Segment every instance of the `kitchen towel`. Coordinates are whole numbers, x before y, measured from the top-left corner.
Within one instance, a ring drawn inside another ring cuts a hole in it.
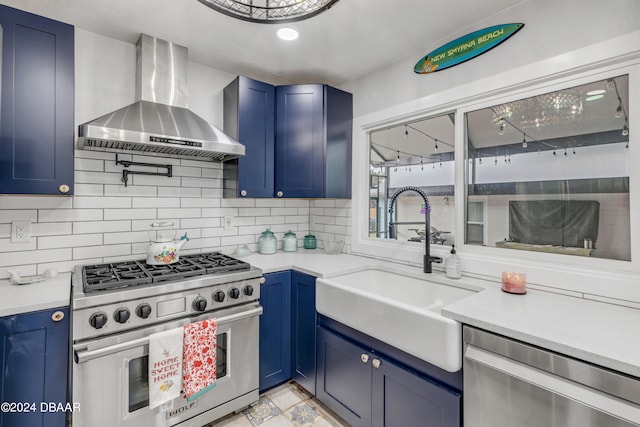
[[[216,377],[216,360],[217,344],[216,339],[217,323],[215,318],[184,325],[183,375],[183,396],[189,401],[194,400],[207,391],[215,387]]]
[[[148,363],[149,377],[148,381],[149,385],[149,407],[153,409],[180,396],[182,377],[183,355],[183,339],[184,335],[183,328],[177,328],[150,335],[149,340],[149,359]]]

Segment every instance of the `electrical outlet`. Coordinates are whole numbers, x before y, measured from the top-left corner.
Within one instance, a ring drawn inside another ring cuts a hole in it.
[[[225,230],[229,230],[233,228],[232,221],[233,217],[229,216],[225,216],[224,219],[224,228]]]
[[[12,221],[11,234],[11,243],[29,243],[31,240],[31,221],[27,220],[18,220]]]

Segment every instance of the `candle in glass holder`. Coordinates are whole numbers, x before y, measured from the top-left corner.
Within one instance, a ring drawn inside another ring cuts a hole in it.
[[[502,272],[502,291],[515,294],[526,294],[526,276],[524,273],[514,272]]]

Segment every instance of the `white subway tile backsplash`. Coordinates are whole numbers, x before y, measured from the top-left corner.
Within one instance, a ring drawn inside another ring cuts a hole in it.
[[[202,191],[202,197],[213,198],[218,198],[218,199],[222,198],[223,194],[223,192],[222,188],[203,188]]]
[[[70,222],[62,223],[64,222],[56,222],[52,223],[31,223],[31,236],[42,236],[63,235],[67,235],[72,233],[72,223]]]
[[[104,209],[104,220],[141,219],[153,219],[157,218],[157,214],[156,209],[147,209],[142,208],[138,209]]]
[[[104,185],[104,196],[119,196],[142,197],[155,197],[158,193],[158,188],[154,186],[142,186],[138,185],[134,186],[129,186],[125,187],[121,182],[119,185]]]
[[[221,208],[236,208],[253,207],[257,205],[255,204],[259,202],[263,199],[253,199],[233,198],[221,199]]]
[[[76,158],[74,164],[74,168],[76,172],[81,170],[88,171],[104,171],[104,160],[90,159],[80,158]]]
[[[8,252],[25,251],[35,250],[37,247],[37,242],[36,238],[32,238],[30,242],[15,243],[11,243],[11,238],[2,238],[0,241],[0,253]]]
[[[180,207],[185,208],[193,207],[210,208],[215,208],[220,207],[220,200],[215,198],[184,198],[180,200]]]
[[[28,220],[33,222],[37,221],[38,217],[38,210],[32,210],[10,209],[2,203],[0,210],[0,223],[9,223],[14,220]],[[5,197],[0,197],[0,202],[2,202]]]
[[[132,208],[176,208],[180,207],[180,198],[156,197],[146,197],[144,198],[134,198]]]
[[[204,197],[200,188],[193,188],[171,187],[161,187],[157,189],[157,195],[160,197],[192,197],[197,198]]]
[[[94,221],[103,219],[103,209],[59,209],[55,210],[38,210],[38,222],[58,222],[81,221]]]
[[[200,178],[182,177],[181,181],[183,187],[188,187],[209,188],[222,188],[222,180],[213,178]]]
[[[159,168],[160,167],[166,165],[181,165],[181,159],[161,156],[146,155],[140,154],[134,154],[131,161],[136,162],[153,164],[157,164]]]
[[[201,208],[158,208],[158,218],[162,219],[171,218],[202,218]]]
[[[271,208],[271,215],[273,216],[277,216],[296,215],[297,213],[297,208],[293,207],[294,208]]]
[[[136,185],[134,186],[142,185],[164,187],[181,187],[181,178],[178,176],[173,176],[171,177],[161,176],[139,175],[129,176],[130,180],[129,185]]]
[[[73,234],[96,233],[103,233],[116,232],[131,231],[131,221],[122,220],[120,221],[101,221],[79,222],[73,222]]]
[[[209,178],[222,179],[223,177],[223,170],[221,169],[203,169],[202,172],[202,177],[205,178]]]
[[[81,209],[86,208],[132,208],[132,202],[130,197],[98,197],[78,196],[73,198],[73,207]]]
[[[57,197],[39,196],[41,197],[23,196],[6,196],[0,198],[2,209],[44,209],[46,208],[57,209],[72,208],[72,198],[67,196]]]
[[[131,244],[120,244],[118,245],[105,245],[85,247],[77,248],[73,248],[73,260],[83,260],[89,258],[93,258],[115,256],[123,256],[131,254]],[[82,261],[80,262],[83,264],[86,262]]]
[[[197,178],[203,177],[203,171],[201,168],[197,167],[177,166],[173,166],[173,175],[187,177],[199,177]]]
[[[104,195],[104,185],[100,184],[74,184],[74,192],[75,196],[100,196]]]
[[[67,197],[0,197],[0,276],[4,274],[3,267],[17,267],[24,275],[40,273],[49,268],[70,272],[77,265],[145,258],[151,223],[161,221],[174,222],[177,236],[187,232],[191,240],[185,246],[182,253],[195,253],[215,250],[231,253],[241,244],[246,244],[255,252],[260,234],[268,227],[275,233],[280,243],[285,232],[291,230],[297,233],[301,246],[303,237],[310,229],[310,219],[319,220],[312,230],[320,240],[324,235],[332,239],[340,233],[350,233],[350,203],[331,200],[222,198],[222,163],[216,162],[144,156],[119,155],[122,159],[152,163],[173,165],[173,177],[131,175],[127,186],[121,181],[123,165],[115,165],[115,154],[77,150],[75,166],[75,196]],[[32,243],[19,245],[10,243],[11,220],[32,220]],[[232,225],[230,229],[224,229],[224,217],[231,217]],[[330,232],[324,231],[327,225],[335,226]]]
[[[77,235],[55,236],[38,237],[38,249],[48,249],[76,247],[93,246],[103,244],[103,234],[75,234]]]
[[[74,179],[75,183],[105,184],[116,184],[123,185],[121,181],[121,174],[113,173],[96,172],[84,171],[76,171]]]
[[[256,208],[251,207],[253,208],[239,208],[238,212],[238,216],[244,217],[253,216],[251,217],[260,216],[266,216],[271,214],[271,208],[262,208],[254,207]]]
[[[17,251],[5,253],[0,259],[0,267],[6,267],[28,265],[33,265],[46,262],[67,261],[71,259],[72,253],[72,248],[66,248],[64,249],[34,250],[26,251]]]
[[[140,231],[138,232],[130,232],[108,233],[104,233],[104,244],[107,245],[124,243],[149,242],[150,238],[149,232],[145,231]]]

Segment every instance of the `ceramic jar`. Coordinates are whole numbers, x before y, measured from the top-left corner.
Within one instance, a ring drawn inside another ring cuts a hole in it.
[[[267,228],[261,235],[258,240],[258,252],[261,254],[275,254],[277,247],[277,242],[276,238],[272,232]]]
[[[315,235],[309,234],[305,236],[304,241],[304,249],[316,249],[316,239]]]
[[[293,252],[297,251],[297,238],[295,233],[290,230],[288,232],[284,234],[283,243],[283,251],[288,252]]]

